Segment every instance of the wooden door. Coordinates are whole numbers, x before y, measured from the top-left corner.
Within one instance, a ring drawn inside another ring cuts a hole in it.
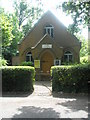
[[[45,73],[50,72],[51,67],[52,65],[53,67],[54,61],[52,54],[48,52],[46,52],[42,55],[41,60],[41,70]]]

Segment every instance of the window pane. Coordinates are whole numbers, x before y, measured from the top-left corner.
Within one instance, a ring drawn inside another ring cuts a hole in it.
[[[51,29],[51,37],[53,37],[53,29]]]
[[[64,55],[64,59],[66,63],[68,60],[68,56],[66,55]]]
[[[32,56],[31,57],[31,62],[34,62],[34,60]]]
[[[59,65],[59,60],[56,60],[56,65]]]
[[[34,60],[32,56],[32,53],[30,52],[29,51],[26,55],[26,62],[31,62],[29,61],[34,62]]]
[[[54,65],[61,65],[61,60],[54,60]]]
[[[69,55],[69,62],[72,62],[72,55]]]
[[[26,62],[29,62],[29,56],[26,56]]]
[[[50,36],[50,29],[48,27],[48,33]]]
[[[72,53],[70,51],[66,51],[64,55],[64,61],[67,62],[72,62]]]

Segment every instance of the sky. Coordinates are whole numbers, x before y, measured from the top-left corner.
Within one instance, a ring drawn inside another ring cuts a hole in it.
[[[70,15],[68,16],[66,16],[64,12],[63,12],[61,7],[61,9],[57,9],[56,11],[56,6],[62,3],[63,0],[42,0],[43,6],[44,11],[47,12],[45,11],[49,10],[64,24],[67,28],[68,26],[68,25],[73,23],[73,21]],[[0,0],[0,6],[4,8],[6,12],[11,12],[12,14],[14,10],[13,9],[13,5],[12,7],[13,1],[14,0]],[[88,38],[88,32],[87,28],[85,29],[82,28],[82,34],[87,40]],[[34,6],[35,4],[36,6],[36,1],[34,0],[32,0]],[[27,0],[28,3],[30,0]]]

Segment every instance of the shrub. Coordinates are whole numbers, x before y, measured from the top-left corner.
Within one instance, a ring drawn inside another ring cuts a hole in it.
[[[7,64],[8,64],[6,60],[0,58],[0,66],[7,66]]]
[[[88,63],[88,56],[85,56],[80,58],[80,62],[81,64],[86,63]]]
[[[33,67],[29,67],[17,66],[13,66],[9,67],[4,67],[0,68],[2,69],[2,91],[5,92],[26,92],[31,91],[32,93],[33,89],[33,85],[34,77],[35,72]]]
[[[87,84],[90,79],[90,74],[89,76],[90,72],[90,64],[84,64],[82,65],[77,65],[73,66],[75,65],[69,66],[55,66],[51,68],[52,82],[52,90],[55,91],[60,91],[68,93],[68,92],[71,93],[84,93],[82,92],[87,93],[88,91],[88,86]]]
[[[34,66],[33,62],[23,62],[19,65],[22,66]]]

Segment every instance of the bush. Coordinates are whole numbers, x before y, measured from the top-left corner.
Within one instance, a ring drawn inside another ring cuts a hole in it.
[[[18,67],[14,66],[10,66],[12,67],[4,67],[0,68],[2,69],[2,91],[5,92],[28,92],[28,91],[32,92],[33,90],[33,86],[34,76],[35,72],[33,67],[28,67],[16,66]]]
[[[90,79],[90,64],[83,64],[83,65],[63,66],[55,66],[51,68],[52,82],[52,90],[55,91],[60,91],[68,93],[87,93],[88,91],[88,86],[87,84]]]
[[[0,66],[7,66],[7,64],[8,64],[6,60],[0,58]]]
[[[19,65],[22,66],[33,66],[35,65],[31,62],[23,62]]]
[[[88,56],[85,56],[80,58],[80,62],[81,64],[88,63]]]

